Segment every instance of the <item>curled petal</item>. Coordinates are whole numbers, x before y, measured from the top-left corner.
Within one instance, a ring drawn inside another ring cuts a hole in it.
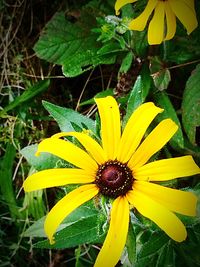
[[[140,191],[165,207],[170,210],[178,213],[190,216],[195,216],[196,214],[196,210],[197,198],[193,193],[169,188],[155,184],[143,181],[135,181],[134,184],[133,191],[134,193],[134,189],[138,191]]]
[[[127,162],[130,158],[132,154],[133,154],[140,143],[148,127],[157,114],[163,111],[164,110],[157,107],[151,102],[150,102],[148,103],[143,104],[134,111],[127,123],[125,127],[119,144],[119,148],[118,152],[117,159],[122,162]]]
[[[165,14],[165,2],[159,0],[155,8],[154,15],[152,19],[149,24],[148,31],[148,43],[151,45],[159,44],[163,41],[164,37],[164,28],[165,20],[164,22]]]
[[[150,158],[153,155],[163,147],[171,138],[175,133],[177,131],[178,127],[171,119],[165,119],[157,125],[157,126],[147,137],[142,143],[133,155],[128,163],[129,168],[133,170],[133,171],[137,169],[141,166],[145,164]]]
[[[156,201],[147,196],[143,193],[137,190],[132,190],[127,193],[127,197],[130,203],[144,216],[148,218],[158,225],[169,237],[178,242],[181,242],[185,240],[187,236],[187,233],[185,227],[175,214],[174,214],[165,207]]]
[[[151,14],[154,9],[155,8],[158,1],[159,0],[149,0],[145,9],[138,17],[134,19],[130,22],[129,27],[132,30],[136,30],[140,31],[144,30],[144,29]]]
[[[115,3],[115,9],[116,15],[119,15],[120,12],[119,11],[124,5],[138,1],[136,0],[117,0]]]
[[[118,198],[114,200],[111,212],[111,216],[109,229],[106,238],[102,247],[97,257],[94,267],[98,267],[107,266],[111,267],[116,265],[120,258],[125,245],[128,231],[129,221],[129,206],[126,197],[118,197]]]
[[[200,173],[200,169],[196,164],[193,159],[192,156],[184,156],[180,157],[167,159],[164,159],[152,162],[144,165],[145,166],[140,167],[134,171],[134,175],[135,179],[139,180],[148,181],[164,181],[193,175],[198,174]]]
[[[80,169],[75,169],[60,168],[56,169],[50,169],[41,171],[33,174],[26,179],[23,184],[24,190],[27,192],[48,188],[56,186],[63,186],[69,184],[89,183],[93,182],[95,178],[93,173]]]
[[[73,211],[78,207],[84,203],[91,199],[98,194],[98,187],[97,189],[96,185],[91,184],[93,185],[84,185],[74,190],[69,193],[59,201],[57,203],[50,211],[47,216],[45,221],[44,228],[46,234],[51,244],[53,244],[54,240],[53,236],[61,222]]]
[[[53,154],[63,159],[80,168],[96,172],[96,171],[98,167],[96,162],[84,151],[75,145],[70,142],[63,140],[62,140],[55,138],[47,138],[42,141],[38,146],[38,150],[36,154],[38,157],[41,152],[45,152]]]
[[[108,97],[102,98],[96,98],[95,101],[98,107],[99,112],[101,121],[101,129],[102,145],[105,152],[108,160],[114,160],[116,157],[116,155],[121,135],[120,115],[118,105],[116,101],[113,97],[109,96]]]
[[[84,147],[87,151],[93,158],[98,164],[102,164],[106,161],[106,157],[105,153],[102,148],[93,138],[88,135],[84,133],[74,132],[61,132],[63,133],[59,133],[52,136],[52,138],[58,138],[68,136],[72,136],[78,139],[78,140]]]

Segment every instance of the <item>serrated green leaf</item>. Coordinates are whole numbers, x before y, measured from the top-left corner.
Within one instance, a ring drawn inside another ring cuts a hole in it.
[[[76,125],[81,129],[88,129],[95,133],[95,122],[89,118],[86,117],[71,109],[60,107],[58,106],[45,101],[43,101],[43,104],[45,108],[56,121],[58,124],[62,132],[67,132],[76,130],[74,126],[75,125]]]
[[[160,121],[167,118],[171,118],[178,126],[179,127],[177,131],[173,137],[171,138],[170,143],[175,149],[180,148],[184,148],[184,140],[180,122],[178,118],[175,110],[169,98],[165,92],[161,92],[153,95],[156,102],[158,105],[159,106],[165,110],[160,114],[159,114],[158,120]]]
[[[38,145],[36,144],[25,147],[19,152],[25,157],[29,164],[39,171],[41,170],[53,168],[57,165],[60,160],[61,159],[49,153],[41,153],[39,157],[37,156],[35,156],[35,154],[37,150]]]
[[[32,86],[26,89],[20,96],[16,97],[14,101],[9,104],[9,105],[5,107],[3,111],[0,112],[0,115],[13,109],[27,101],[29,101],[37,95],[44,91],[48,89],[50,82],[50,80],[46,79],[47,80],[43,80],[36,83]]]
[[[196,131],[196,127],[200,126],[200,63],[192,73],[186,84],[186,87],[184,91],[182,105],[182,120],[185,131],[189,139],[192,144],[196,144],[197,140]]]
[[[115,62],[115,56],[111,50],[111,54],[105,53],[97,53],[101,47],[101,43],[96,41],[98,36],[94,31],[92,33],[91,29],[95,27],[96,23],[96,19],[92,12],[85,10],[82,14],[83,19],[75,23],[67,21],[63,12],[58,12],[46,26],[39,40],[34,47],[34,49],[38,57],[57,64],[62,65],[63,72],[65,76],[69,77],[73,77],[79,75],[84,72],[100,64],[111,64]],[[87,19],[83,18],[86,17]]]

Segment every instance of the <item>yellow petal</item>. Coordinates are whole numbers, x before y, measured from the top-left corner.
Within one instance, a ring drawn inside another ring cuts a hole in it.
[[[134,183],[133,192],[134,194],[134,189],[143,193],[151,198],[158,203],[164,206],[168,209],[175,212],[186,215],[190,216],[194,216],[196,215],[196,211],[197,197],[192,193],[169,188],[155,184],[147,182],[141,181],[135,181]]]
[[[170,6],[168,1],[163,2],[165,3],[166,20],[167,28],[167,33],[165,37],[165,40],[169,40],[173,38],[175,34],[176,30],[176,18]]]
[[[181,22],[183,24],[187,31],[187,34],[189,34],[198,26],[198,22],[197,20],[195,11],[190,1],[186,5],[185,1],[175,0],[168,0],[171,7],[171,8],[177,17]]]
[[[95,179],[95,178],[93,174],[87,171],[80,169],[75,169],[69,168],[71,169],[63,168],[59,168],[57,169],[51,169],[45,170],[35,173],[30,176],[24,181],[23,186],[25,191],[28,192],[41,189],[59,186],[63,186],[67,184],[92,183]]]
[[[178,242],[181,242],[185,240],[187,236],[187,233],[185,227],[182,222],[178,219],[178,217],[166,208],[154,200],[147,196],[143,193],[139,191],[135,190],[132,190],[127,193],[127,197],[130,203],[144,216],[148,218],[158,225],[169,237]]]
[[[120,258],[125,245],[128,231],[129,221],[129,206],[126,197],[118,197],[118,198],[114,200],[111,212],[111,216],[109,229],[106,238],[102,247],[97,257],[94,267],[102,267],[104,266],[109,267],[113,267],[116,265]]]
[[[130,167],[133,171],[137,169],[141,166],[145,164],[150,158],[153,155],[163,147],[171,138],[175,133],[177,131],[178,127],[171,119],[165,119],[157,125],[157,126],[147,137],[139,147],[133,155],[128,163],[129,169]]]
[[[116,159],[116,155],[121,135],[120,116],[118,105],[116,101],[113,97],[109,96],[105,98],[96,98],[95,101],[98,107],[99,112],[101,120],[101,129],[102,145],[107,157],[107,159],[112,160]]]
[[[84,147],[91,156],[95,159],[98,164],[102,164],[106,161],[106,157],[105,153],[102,148],[93,138],[86,134],[77,132],[62,132],[52,136],[52,138],[58,138],[66,136],[72,136],[78,139],[78,140]]]
[[[38,146],[38,150],[36,154],[38,156],[41,152],[45,152],[53,154],[65,160],[78,167],[91,171],[96,172],[96,171],[98,167],[95,161],[84,151],[70,142],[67,141],[54,138],[47,138],[42,141]]]
[[[140,143],[148,127],[157,114],[163,111],[164,110],[157,107],[151,102],[143,104],[134,111],[127,123],[123,132],[122,137],[119,144],[119,148],[118,152],[117,159],[122,162],[127,162],[130,158],[132,154],[133,154]]]
[[[119,15],[120,12],[119,11],[124,5],[138,1],[136,0],[117,0],[115,3],[115,9],[116,15]]]
[[[164,37],[164,22],[165,12],[164,10],[165,6],[165,2],[161,1],[158,1],[157,5],[155,8],[154,15],[152,19],[149,24],[148,31],[148,43],[151,45],[159,44],[163,41]]]
[[[56,204],[50,211],[47,216],[44,225],[44,229],[47,236],[51,244],[53,244],[54,240],[53,236],[61,222],[73,211],[78,207],[84,203],[91,199],[98,194],[98,188],[94,185],[83,185],[69,193],[59,201]]]
[[[167,159],[164,159],[152,162],[145,165],[134,170],[134,178],[138,180],[149,181],[164,181],[193,175],[198,174],[200,173],[200,169],[196,164],[191,156],[184,156],[180,157]]]
[[[140,31],[144,30],[145,27],[147,23],[148,19],[150,16],[155,7],[158,2],[158,0],[149,0],[145,9],[139,16],[131,21],[129,25],[129,29],[132,30],[136,30]]]

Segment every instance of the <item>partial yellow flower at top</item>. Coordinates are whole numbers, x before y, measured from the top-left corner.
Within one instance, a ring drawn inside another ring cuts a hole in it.
[[[189,34],[196,28],[198,24],[195,11],[194,4],[194,0],[149,0],[144,10],[138,17],[134,19],[130,22],[129,27],[131,30],[135,30],[140,31],[144,30],[148,20],[154,10],[153,18],[150,21],[148,29],[148,40],[149,44],[153,45],[162,43],[163,41],[172,39],[174,37],[176,30],[176,16],[187,30],[187,34]],[[128,3],[132,3],[138,0],[129,1],[117,0],[115,4],[115,8],[117,16],[119,13],[119,9]]]
[[[130,209],[129,204],[160,227],[168,236],[178,242],[185,240],[187,235],[186,229],[184,225],[175,213],[191,216],[196,216],[196,209],[197,197],[192,193],[161,186],[157,182],[193,175],[200,173],[200,169],[195,163],[191,156],[164,159],[148,162],[150,158],[168,142],[178,129],[177,125],[170,119],[166,119],[159,123],[151,133],[143,140],[146,130],[156,116],[164,110],[150,102],[143,104],[134,111],[121,133],[120,112],[116,101],[112,96],[95,99],[101,119],[101,144],[86,133],[80,132],[69,132],[59,133],[42,141],[38,147],[37,155],[44,151],[55,155],[74,165],[74,168],[61,168],[44,170],[33,174],[24,181],[23,187],[26,192],[57,186],[65,186],[69,184],[84,184],[69,193],[56,203],[47,215],[44,226],[45,232],[51,243],[55,242],[53,237],[58,227],[67,216],[78,207],[99,194],[107,196],[113,200],[111,209],[108,233],[95,262],[95,267],[114,267],[120,258],[126,242],[130,217]],[[70,141],[61,139],[66,136],[73,136],[81,143],[84,149],[78,147]]]

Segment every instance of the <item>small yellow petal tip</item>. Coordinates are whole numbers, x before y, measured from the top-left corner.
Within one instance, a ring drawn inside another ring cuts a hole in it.
[[[49,239],[50,246],[51,245],[55,244],[55,238],[53,237]]]
[[[40,156],[40,152],[38,150],[35,154],[36,157],[39,157]]]

